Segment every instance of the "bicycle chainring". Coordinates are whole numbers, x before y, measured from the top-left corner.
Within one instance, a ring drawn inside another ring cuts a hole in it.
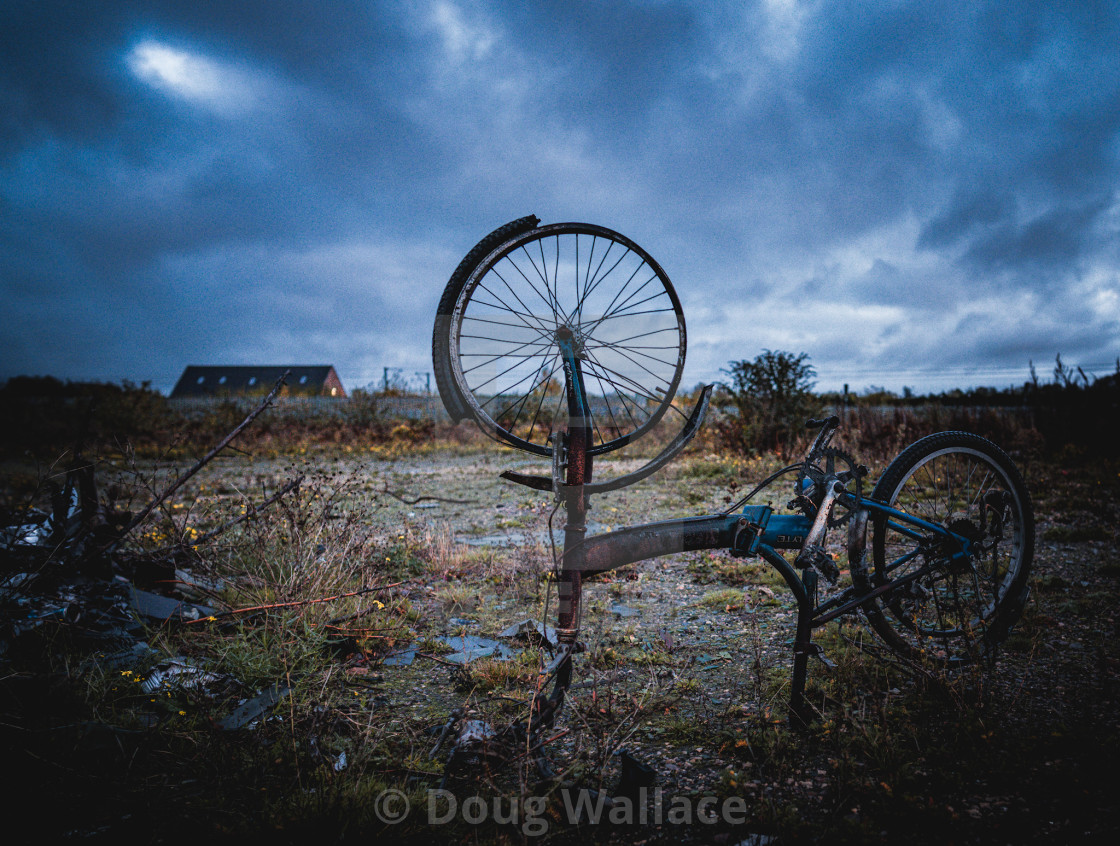
[[[843,450],[833,447],[828,447],[821,451],[819,465],[810,465],[802,468],[797,481],[798,491],[808,491],[807,495],[799,495],[790,505],[800,510],[808,516],[812,516],[821,500],[822,483],[826,476],[834,475],[845,485],[846,489],[858,499],[862,498],[862,478],[867,472],[852,455]],[[827,519],[830,528],[846,524],[852,513],[844,509],[840,515],[835,512]]]

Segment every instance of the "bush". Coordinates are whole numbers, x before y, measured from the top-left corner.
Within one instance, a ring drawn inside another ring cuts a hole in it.
[[[722,384],[720,404],[725,412],[717,425],[726,446],[745,453],[775,451],[785,459],[791,454],[804,430],[805,421],[819,412],[820,402],[812,393],[814,371],[805,353],[794,355],[788,352],[766,350],[752,361],[730,362],[728,371],[732,382]]]
[[[121,384],[62,382],[52,377],[21,377],[11,378],[0,390],[0,438],[6,450],[84,447],[122,443],[150,443],[159,440],[170,424],[173,416],[166,399],[146,382],[140,385],[125,381]]]

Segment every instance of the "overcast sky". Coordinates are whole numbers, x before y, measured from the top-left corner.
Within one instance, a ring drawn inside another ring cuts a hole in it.
[[[167,391],[187,364],[334,364],[348,389],[380,380],[384,366],[429,372],[431,329],[440,292],[462,255],[492,228],[522,215],[600,223],[634,239],[664,265],[680,296],[690,333],[684,385],[721,378],[721,367],[769,348],[809,354],[821,388],[1003,386],[1025,380],[1030,359],[1047,377],[1056,354],[1101,376],[1113,370],[1120,345],[1120,6],[1114,2],[821,1],[565,2],[293,2],[3,0],[0,9],[0,375],[51,374],[65,379],[146,380]]]

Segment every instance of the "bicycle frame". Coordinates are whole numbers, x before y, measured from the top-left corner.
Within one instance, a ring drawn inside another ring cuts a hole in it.
[[[939,666],[961,666],[992,652],[1021,613],[1029,591],[1026,580],[1033,551],[1033,515],[1025,483],[1009,457],[986,439],[960,430],[930,434],[911,444],[889,464],[868,499],[861,495],[861,480],[867,471],[842,450],[828,446],[840,420],[810,421],[819,431],[804,461],[776,472],[724,513],[651,523],[587,537],[587,515],[592,495],[623,488],[650,476],[678,455],[699,431],[715,386],[704,387],[680,430],[656,457],[635,471],[593,482],[593,457],[628,445],[662,421],[682,377],[686,337],[681,303],[662,267],[633,241],[604,227],[581,223],[540,224],[532,215],[497,228],[473,247],[449,279],[438,308],[433,335],[433,368],[441,398],[454,421],[469,416],[497,442],[552,460],[548,476],[505,471],[501,478],[553,495],[566,511],[562,548],[554,562],[557,592],[556,646],[541,673],[528,718],[515,721],[492,737],[458,711],[443,729],[434,756],[458,720],[462,726],[447,763],[486,752],[489,736],[500,747],[529,749],[545,774],[542,730],[554,723],[571,685],[579,640],[583,582],[627,564],[680,552],[711,549],[760,558],[779,572],[798,604],[789,710],[791,723],[805,724],[813,717],[804,694],[809,655],[823,656],[812,631],[848,613],[861,612],[877,636],[897,655],[918,659],[927,654]],[[771,506],[745,505],[759,492],[793,471],[799,475],[788,514],[776,514]],[[847,522],[848,580],[818,599],[820,578],[835,586],[843,573],[826,547],[829,530]],[[976,494],[960,502],[952,485],[934,492],[929,506],[923,486],[938,483],[939,471]],[[558,364],[562,365],[565,389],[559,396],[550,389]],[[598,387],[595,420],[584,382]],[[615,332],[601,330],[606,319],[618,321]],[[970,474],[974,467],[983,470],[974,489]],[[567,430],[557,429],[566,402]],[[874,540],[873,557],[866,554],[868,534]],[[929,521],[905,512],[911,507]]]
[[[590,436],[588,409],[576,345],[570,333],[561,330],[557,337],[562,352],[569,411],[569,432],[555,443],[554,476],[566,464],[566,483],[554,485],[565,502],[568,516],[557,576],[559,615],[557,630],[558,650],[545,673],[556,680],[551,695],[540,694],[534,704],[531,729],[550,725],[561,707],[572,676],[572,663],[577,647],[583,581],[634,562],[686,551],[726,549],[736,556],[759,556],[780,573],[798,604],[789,712],[792,723],[804,725],[811,719],[804,693],[809,655],[824,656],[810,638],[813,630],[941,567],[951,566],[956,559],[967,561],[973,543],[969,538],[890,506],[847,491],[835,476],[825,477],[823,499],[815,514],[774,514],[770,505],[745,506],[741,513],[725,513],[643,524],[592,537],[586,537],[587,487],[591,483],[592,460],[585,448]],[[922,553],[927,558],[925,565],[871,589],[864,563],[867,522],[872,518],[886,521],[891,528],[924,543],[888,566],[888,573]],[[853,584],[822,604],[817,603],[819,559],[829,511],[836,505],[850,512],[847,548]],[[808,462],[825,446],[836,420],[826,421],[809,454]],[[799,550],[793,565],[781,551]]]

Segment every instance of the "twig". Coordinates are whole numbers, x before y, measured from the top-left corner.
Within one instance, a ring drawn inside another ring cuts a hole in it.
[[[525,757],[530,754],[539,750],[548,744],[553,742],[565,736],[571,732],[571,728],[566,728],[556,733],[552,736],[528,748],[516,756],[511,760],[518,760]]]
[[[204,544],[238,524],[255,516],[301,484],[305,477],[301,474],[282,488],[273,495],[259,504],[248,508],[245,513],[201,536],[192,542],[189,546],[198,546]],[[182,543],[158,549],[155,554],[166,552],[183,545]]]
[[[389,626],[371,629],[348,629],[328,624],[308,624],[312,627],[316,627],[320,625],[324,628],[337,633],[341,636],[348,636],[356,638],[371,639],[400,640],[399,630]],[[394,634],[376,634],[383,631],[397,632]]]
[[[341,623],[355,620],[370,613],[374,610],[377,610],[374,605],[370,605],[365,609],[337,618],[331,620],[326,623],[327,626],[336,627]]]
[[[442,659],[429,653],[421,652],[417,651],[416,657],[423,658],[448,666],[462,668],[464,665]]]
[[[332,596],[278,603],[260,605],[235,609],[194,620],[185,621],[189,623],[207,622],[240,614],[260,611],[325,603],[389,589],[404,584],[404,581],[387,585],[363,588],[359,590],[340,594]]]
[[[446,498],[432,495],[424,495],[414,498],[406,497],[399,493],[391,490],[386,486],[378,492],[389,495],[406,504],[416,504],[425,500],[430,500],[458,504],[475,504],[478,500],[467,500]]]
[[[178,490],[181,486],[224,449],[251,423],[270,405],[290,374],[288,369],[277,381],[272,390],[254,410],[215,447],[170,486],[161,493],[132,520],[120,534],[120,538],[125,537],[145,520],[155,508]]]

